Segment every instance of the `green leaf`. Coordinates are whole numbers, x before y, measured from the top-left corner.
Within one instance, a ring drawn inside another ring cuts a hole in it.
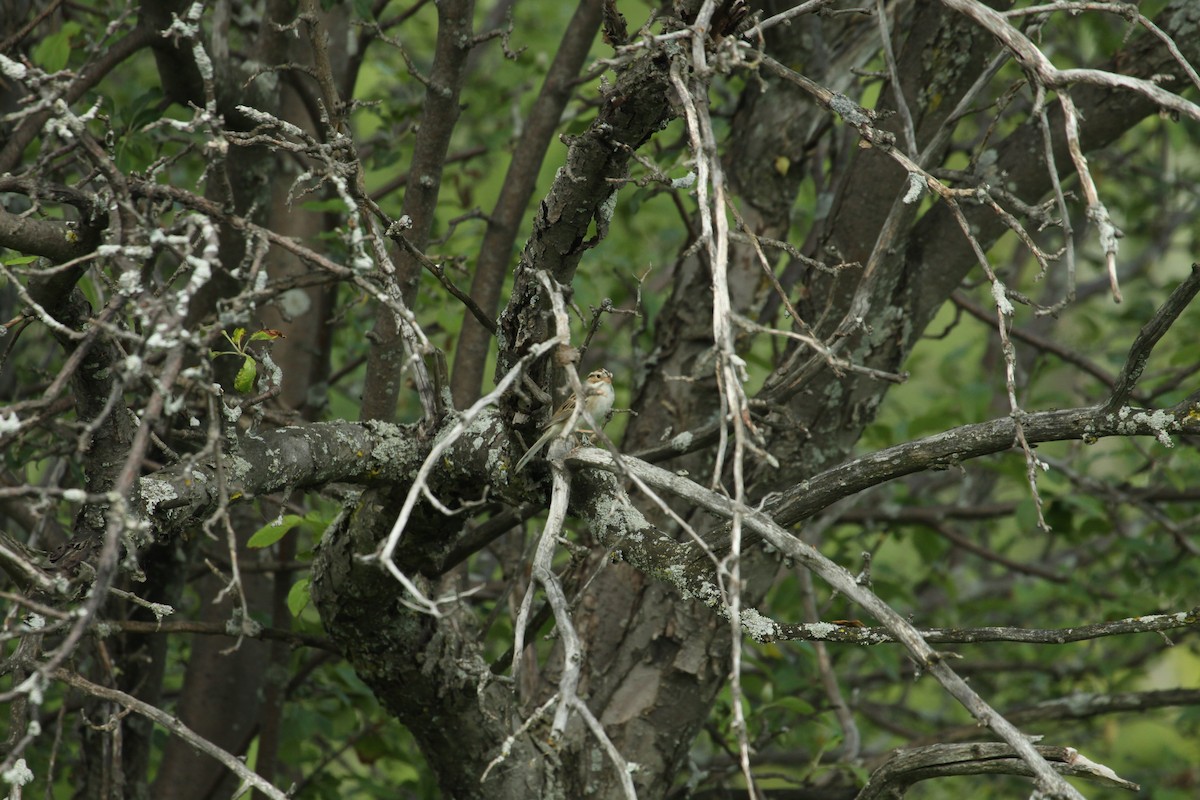
[[[80,24],[73,22],[65,22],[59,30],[43,39],[34,49],[31,55],[34,63],[48,72],[56,72],[63,69],[67,65],[71,50],[71,39],[78,35],[81,29]]]
[[[144,139],[126,136],[122,138],[121,146],[118,151],[118,165],[124,170],[140,171],[146,169],[153,159],[154,151]]]
[[[164,92],[158,87],[151,87],[134,100],[131,105],[132,111],[127,122],[128,128],[132,130],[138,130],[147,125],[162,118],[162,113],[160,107],[164,101]]]
[[[299,580],[293,585],[289,591],[287,600],[288,608],[294,617],[299,617],[311,600],[310,593],[310,578],[306,577]]]
[[[931,565],[936,564],[944,557],[949,547],[948,543],[942,537],[922,532],[913,537],[912,542],[923,563]]]
[[[116,157],[122,171],[139,171],[147,169],[156,155],[157,133],[142,130],[151,123],[163,118],[164,97],[161,89],[153,88],[144,92],[129,104],[115,103],[112,112],[112,126],[118,142]]]
[[[1054,532],[1061,534],[1069,534],[1075,527],[1074,516],[1068,504],[1055,499],[1046,504],[1044,514],[1045,521]]]
[[[644,200],[648,199],[652,196],[646,189],[640,188],[632,193],[626,201],[624,211],[631,215],[636,215]]]
[[[4,259],[3,262],[6,266],[13,266],[31,263],[37,260],[40,256],[32,255],[26,255],[22,256],[16,256]]]
[[[246,356],[243,365],[239,370],[235,379],[234,386],[237,392],[243,394],[248,394],[253,388],[258,366],[252,356]]]
[[[870,776],[870,772],[862,766],[853,763],[848,765],[851,772],[854,776],[859,786],[864,786],[868,783]]]
[[[262,527],[253,534],[247,543],[247,547],[256,548],[268,547],[278,541],[289,531],[304,521],[302,517],[290,513]]]
[[[815,711],[814,705],[796,696],[784,696],[765,707],[777,707],[783,709],[800,716],[811,716]]]
[[[326,509],[313,509],[304,515],[304,522],[308,525],[310,530],[319,533],[325,530],[336,516],[337,512]]]
[[[1017,503],[1015,516],[1018,524],[1022,530],[1029,532],[1037,530],[1037,510],[1034,502],[1031,498],[1027,497]]]

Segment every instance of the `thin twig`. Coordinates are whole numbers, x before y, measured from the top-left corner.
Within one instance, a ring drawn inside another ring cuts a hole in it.
[[[1142,328],[1133,343],[1111,394],[1103,409],[1113,411],[1127,402],[1143,372],[1152,350],[1200,291],[1200,263],[1193,263],[1188,277],[1177,287]]]
[[[210,756],[218,761],[243,781],[274,800],[288,800],[287,795],[252,771],[245,762],[201,736],[182,723],[178,718],[124,692],[96,684],[68,670],[56,668],[49,674],[53,679],[63,682],[90,695],[116,703],[166,728],[168,732],[182,739],[200,752]]]

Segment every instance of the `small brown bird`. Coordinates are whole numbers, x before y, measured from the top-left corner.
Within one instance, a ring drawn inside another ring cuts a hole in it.
[[[584,383],[584,408],[597,424],[603,424],[605,418],[611,410],[615,397],[615,393],[612,384],[612,373],[605,369],[599,369],[590,373]],[[543,428],[543,433],[515,465],[514,472],[519,472],[534,455],[551,440],[563,434],[563,429],[575,411],[577,395],[571,394],[559,407]],[[581,412],[577,418],[576,427],[581,423],[586,424],[586,419]]]

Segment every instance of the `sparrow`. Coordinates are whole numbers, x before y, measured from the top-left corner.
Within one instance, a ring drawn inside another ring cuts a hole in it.
[[[605,369],[599,369],[590,373],[584,383],[584,410],[598,424],[602,425],[610,412],[616,395],[612,385],[612,373]],[[539,452],[548,442],[564,433],[564,429],[575,413],[578,395],[572,394],[562,403],[542,429],[543,433],[533,445],[528,449],[515,466],[514,472],[519,472],[531,458]],[[582,411],[576,417],[576,426],[587,421]]]

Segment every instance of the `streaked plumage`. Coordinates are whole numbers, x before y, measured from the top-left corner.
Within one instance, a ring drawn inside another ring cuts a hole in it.
[[[615,396],[612,384],[612,373],[605,369],[599,369],[590,373],[584,383],[584,389],[586,394],[584,407],[596,424],[603,425],[605,418],[611,410]],[[543,428],[543,432],[536,442],[531,446],[516,464],[514,471],[518,472],[550,441],[563,433],[563,429],[573,414],[578,397],[573,393],[563,402]],[[576,426],[589,424],[582,412],[577,419]]]

